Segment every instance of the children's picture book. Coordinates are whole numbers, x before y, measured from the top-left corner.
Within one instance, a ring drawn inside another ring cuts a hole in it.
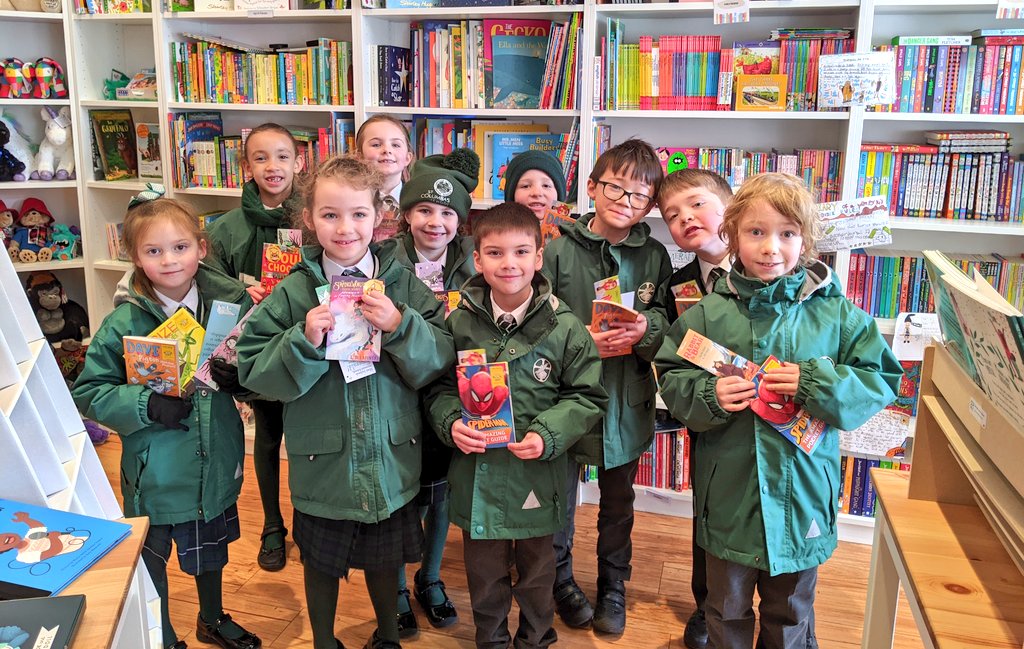
[[[388,45],[377,46],[379,81],[379,98],[381,106],[409,106],[410,48]]]
[[[380,213],[381,219],[378,225],[374,228],[373,235],[373,241],[378,242],[395,237],[400,232],[401,220],[401,213],[397,202],[391,196],[384,196],[384,205]]]
[[[265,243],[263,249],[260,283],[268,293],[283,279],[287,276],[293,267],[301,261],[301,249],[293,245],[282,245],[278,243]]]
[[[438,293],[444,291],[444,280],[443,273],[444,267],[441,262],[426,261],[415,263],[414,267],[416,276],[432,291]]]
[[[842,107],[892,104],[895,99],[895,51],[891,49],[887,51],[820,55],[818,62],[818,107]]]
[[[381,343],[381,332],[368,321],[362,311],[362,300],[364,293],[373,290],[383,290],[379,280],[337,275],[332,277],[329,302],[329,307],[335,321],[334,325],[327,337],[326,360],[380,361]]]
[[[463,421],[469,428],[486,434],[486,448],[501,448],[516,440],[507,362],[474,365],[461,365],[456,368],[458,387],[462,408]]]
[[[132,526],[127,524],[0,499],[0,599],[18,599],[26,597],[46,597],[58,594],[103,556],[129,535]]]
[[[81,594],[61,596],[20,599],[8,601],[0,601],[0,647],[12,649],[66,649],[70,646],[85,608],[86,596]]]
[[[149,337],[177,341],[181,391],[186,391],[190,389],[192,379],[199,365],[199,357],[202,347],[205,334],[205,329],[195,319],[187,309],[181,308],[150,333]]]
[[[237,324],[241,309],[241,305],[215,300],[211,304],[210,313],[205,330],[205,334],[198,361],[200,366],[204,364],[213,352],[229,334]]]
[[[547,211],[541,221],[542,246],[546,246],[551,241],[561,236],[561,226],[570,227],[576,222],[571,216],[571,212],[572,206],[562,202],[556,202]]]
[[[237,356],[236,345],[246,322],[255,310],[255,305],[244,314],[238,320],[226,336],[222,339],[198,368],[193,379],[216,391],[220,388],[212,378],[210,364],[213,359],[219,359],[230,365],[237,366]],[[210,336],[209,330],[206,336]]]
[[[675,147],[657,147],[656,153],[666,175],[683,169],[694,168],[698,168],[699,164],[698,158],[699,154],[699,149],[692,147],[677,148]]]
[[[619,277],[616,275],[598,281],[594,283],[595,291],[595,300],[603,300],[622,304],[622,297],[619,282]]]
[[[498,200],[505,200],[505,180],[504,176],[507,166],[514,156],[520,153],[528,151],[541,151],[549,154],[556,160],[562,145],[563,136],[559,134],[543,133],[523,133],[510,132],[506,133],[494,133],[492,140],[492,161],[495,169],[495,173],[492,180],[491,197]],[[514,193],[514,187],[510,191]]]
[[[104,180],[111,181],[138,178],[138,166],[136,144],[136,133],[131,111],[126,109],[96,110],[89,111],[93,134],[100,158]]]
[[[680,315],[688,309],[696,304],[702,299],[703,295],[698,285],[696,280],[690,280],[671,287],[675,303],[677,315]]]
[[[734,42],[733,49],[733,70],[735,75],[773,75],[780,72],[781,41],[766,40],[764,41],[752,41]]]
[[[728,376],[738,376],[751,382],[759,370],[759,366],[736,353],[691,329],[687,331],[677,351],[677,355],[711,373],[721,377]]]
[[[277,244],[280,246],[301,247],[302,243],[302,229],[278,228],[277,233]]]
[[[592,304],[592,316],[590,326],[592,332],[597,333],[609,331],[616,324],[626,324],[636,322],[640,313],[617,302],[606,300],[594,300]],[[601,354],[602,358],[632,354],[632,348],[623,348],[614,353],[607,353]]]
[[[160,149],[160,127],[158,123],[137,123],[135,127],[136,143],[138,166],[138,175],[142,178],[153,178],[162,179],[162,169]]]
[[[784,111],[786,107],[787,74],[755,75],[737,74],[735,78],[736,98],[735,111]]]
[[[551,22],[546,20],[518,19],[484,19],[484,58],[485,76],[490,108],[510,108],[535,109],[539,107],[542,78],[544,73]]]
[[[818,204],[818,209],[823,228],[823,235],[816,247],[819,252],[830,252],[888,244],[892,242],[888,201],[886,196],[873,196],[845,201],[838,201]]]
[[[461,291],[457,290],[451,290],[442,295],[445,302],[445,319],[455,310],[456,310],[461,302]]]
[[[131,101],[146,100],[153,101],[157,100],[157,80],[155,69],[150,68],[142,70],[135,74],[125,87],[115,89],[115,96],[117,100],[133,100]]]
[[[485,365],[487,362],[486,350],[482,348],[473,349],[457,351],[457,365]]]
[[[159,338],[132,336],[124,336],[123,343],[127,385],[143,385],[156,393],[172,397],[180,397],[182,384],[180,373],[181,366],[179,362],[177,341]]]

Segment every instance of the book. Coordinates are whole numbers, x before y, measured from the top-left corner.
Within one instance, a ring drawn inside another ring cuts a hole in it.
[[[177,342],[173,340],[140,336],[124,336],[123,342],[126,376],[128,385],[142,385],[159,394],[174,397],[181,397],[181,385],[180,366],[177,350]]]
[[[687,331],[677,351],[679,356],[717,376],[738,376],[755,384],[756,396],[750,403],[751,410],[789,441],[808,454],[812,453],[829,427],[824,421],[813,417],[786,395],[781,395],[769,389],[762,379],[766,372],[782,365],[780,360],[771,354],[760,366],[691,329]]]
[[[757,75],[737,74],[735,78],[736,100],[735,111],[784,111],[786,107],[787,76],[783,74]]]
[[[378,45],[377,50],[379,106],[409,106],[410,48],[388,45]]]
[[[218,392],[219,387],[212,377],[210,364],[213,359],[219,359],[231,365],[237,366],[237,356],[236,345],[246,322],[255,310],[255,305],[239,318],[234,326],[212,351],[199,367],[193,379]]]
[[[146,100],[153,101],[157,100],[157,80],[154,68],[140,71],[130,80],[126,86],[115,89],[115,96],[117,100],[135,100],[133,101]]]
[[[590,330],[595,333],[609,331],[615,324],[636,322],[639,316],[639,312],[613,301],[597,299],[592,302],[592,315],[590,325]],[[602,358],[632,354],[632,348],[621,348],[615,353],[600,354]]]
[[[594,283],[595,295],[595,300],[604,300],[617,303],[622,303],[622,298],[618,275],[599,280]]]
[[[215,300],[211,304],[210,315],[207,321],[203,343],[200,352],[198,362],[200,366],[205,363],[212,353],[230,333],[237,323],[242,305]]]
[[[699,149],[692,147],[677,148],[675,147],[657,147],[656,153],[666,175],[670,174],[676,171],[689,168],[699,168],[698,158]]]
[[[891,50],[871,52],[820,55],[818,59],[817,73],[818,77],[817,91],[819,107],[842,107],[892,104],[895,99],[895,52]]]
[[[131,528],[129,524],[0,499],[0,599],[19,599],[25,597],[45,597],[58,594],[103,556],[130,534]]]
[[[198,323],[187,309],[181,308],[150,333],[148,337],[177,341],[177,348],[181,391],[187,390],[198,367],[199,355],[202,347],[205,331],[202,325]]]
[[[66,649],[70,647],[86,604],[86,596],[79,594],[62,596],[20,599],[9,601],[0,601],[0,646],[8,647],[12,649]]]
[[[436,293],[444,291],[444,267],[441,262],[426,261],[414,263],[414,271],[417,277],[432,291]]]
[[[542,247],[545,246],[553,240],[561,236],[561,226],[570,227],[576,222],[571,216],[572,205],[560,202],[556,202],[552,207],[548,209],[540,222],[542,238]]]
[[[494,133],[492,140],[492,161],[495,171],[492,181],[491,198],[498,200],[505,200],[505,169],[514,156],[525,151],[542,151],[547,153],[557,160],[563,139],[562,134],[540,133],[511,133]]]
[[[265,243],[263,249],[260,283],[267,292],[271,292],[276,285],[289,274],[292,268],[301,261],[301,248],[291,244],[283,245],[279,243]]]
[[[485,79],[490,80],[487,84],[489,108],[510,108],[535,109],[539,107],[543,73],[545,68],[547,48],[551,26],[551,21],[524,19],[484,19],[484,56]]]
[[[754,41],[734,42],[733,49],[733,71],[735,75],[772,75],[780,72],[780,62],[781,44],[777,41]]]
[[[138,174],[140,178],[150,178],[163,179],[160,148],[160,127],[158,123],[136,123],[135,127],[136,147],[136,155],[138,163]]]
[[[506,362],[473,365],[459,365],[456,369],[459,394],[462,405],[462,420],[469,428],[485,434],[487,448],[498,448],[505,447],[516,439],[508,374],[509,370]]]
[[[94,138],[100,155],[101,167],[105,180],[112,181],[135,178],[139,176],[135,140],[135,129],[131,111],[122,109],[116,110],[94,110],[89,112]]]
[[[696,280],[689,280],[689,281],[670,287],[675,301],[676,313],[680,316],[689,308],[698,303],[703,297],[703,293],[698,285]]]
[[[373,290],[383,291],[383,286],[380,280],[345,276],[333,276],[331,280],[329,307],[335,321],[333,327],[328,334],[325,358],[329,360],[364,361],[376,362],[380,360],[381,346],[381,332],[367,320],[361,309],[363,293]]]

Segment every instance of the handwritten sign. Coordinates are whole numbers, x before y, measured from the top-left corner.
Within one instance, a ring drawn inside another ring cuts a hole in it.
[[[819,57],[818,102],[819,107],[842,107],[892,104],[895,98],[895,58],[893,50],[885,52],[876,52],[823,55]]]
[[[892,242],[888,204],[886,197],[876,196],[844,201],[839,201],[819,204],[818,208],[823,228],[823,236],[817,247],[820,252],[834,252],[840,250],[884,245]]]
[[[891,457],[902,448],[906,439],[910,432],[910,418],[903,414],[887,409],[883,409],[859,428],[853,431],[839,431],[840,439],[840,448],[845,452],[855,453],[883,457]]]

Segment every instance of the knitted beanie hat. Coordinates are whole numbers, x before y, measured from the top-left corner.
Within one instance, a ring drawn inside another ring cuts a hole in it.
[[[465,221],[468,216],[472,203],[471,193],[477,185],[480,162],[476,153],[470,149],[459,148],[446,155],[436,154],[417,161],[412,165],[410,179],[403,184],[400,196],[400,209],[404,211],[421,202],[429,202],[448,207],[457,213],[461,221]]]
[[[520,153],[513,157],[508,164],[504,173],[504,192],[505,202],[514,202],[515,190],[523,174],[530,170],[539,170],[550,177],[556,190],[558,201],[565,201],[566,193],[566,183],[561,164],[556,157],[543,151],[529,150]]]

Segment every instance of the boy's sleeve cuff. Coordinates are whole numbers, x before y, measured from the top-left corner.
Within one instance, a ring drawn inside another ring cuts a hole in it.
[[[722,408],[718,401],[716,392],[716,388],[718,377],[712,377],[706,381],[701,395],[703,400],[713,417],[723,421],[729,418],[730,414]]]
[[[544,443],[544,450],[538,459],[544,461],[549,460],[563,453],[566,450],[559,447],[557,438],[550,430],[538,421],[534,420],[531,424],[528,430],[536,433],[540,436]]]

